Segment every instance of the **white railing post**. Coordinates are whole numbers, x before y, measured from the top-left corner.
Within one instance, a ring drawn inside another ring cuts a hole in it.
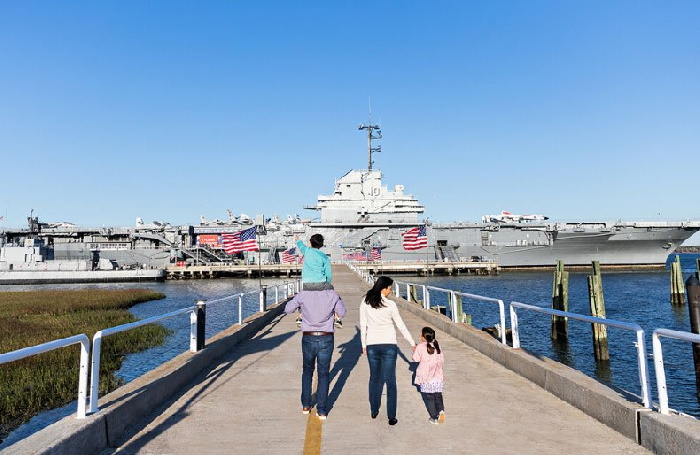
[[[79,375],[77,413],[77,418],[80,419],[86,418],[88,373],[88,367],[90,351],[90,339],[84,334],[80,334],[69,337],[52,341],[38,345],[0,354],[0,364],[8,363],[38,354],[65,347],[75,344],[81,344],[80,364]]]
[[[518,320],[516,312],[514,307],[511,303],[510,308],[510,314],[511,324],[513,343],[513,349],[520,349],[519,331]]]
[[[429,295],[428,292],[427,287],[426,285],[422,285],[423,297],[423,307],[426,309],[430,309]]]
[[[659,413],[667,415],[669,414],[668,396],[665,371],[663,357],[662,348],[659,335],[655,329],[652,335],[652,341],[653,357],[657,382],[657,388],[659,400]]]
[[[195,309],[190,315],[190,352],[197,352],[197,313]]]
[[[243,294],[240,294],[238,300],[238,311],[239,325],[242,325],[242,300]]]
[[[80,368],[79,379],[78,405],[77,414],[77,419],[82,419],[86,417],[87,399],[88,371],[89,372],[90,353],[89,340],[86,335],[82,336],[86,339],[81,342]]]
[[[647,352],[645,343],[644,330],[637,330],[636,333],[637,341],[636,346],[637,344],[638,370],[640,383],[642,384],[642,397],[644,408],[651,408],[651,399],[649,387],[649,374],[647,366],[646,355]]]
[[[94,413],[98,411],[99,381],[100,358],[101,350],[102,331],[100,330],[93,335],[93,348],[91,366],[91,380],[90,403],[89,412]]]
[[[499,306],[499,314],[501,326],[501,338],[502,344],[507,345],[506,323],[505,314],[505,309],[504,302],[500,299],[498,299],[497,302]]]

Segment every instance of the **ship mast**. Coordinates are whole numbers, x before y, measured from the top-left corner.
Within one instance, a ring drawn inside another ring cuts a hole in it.
[[[381,130],[379,125],[373,124],[371,122],[371,114],[370,119],[368,125],[360,124],[358,127],[359,130],[367,130],[368,152],[368,170],[371,171],[373,162],[372,157],[372,153],[377,153],[381,152],[381,145],[377,145],[376,147],[372,147],[372,140],[377,140],[382,138]],[[376,129],[376,135],[373,133]]]

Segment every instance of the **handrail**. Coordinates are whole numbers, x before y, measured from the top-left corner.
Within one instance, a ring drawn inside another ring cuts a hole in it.
[[[409,286],[421,286],[423,291],[424,309],[430,309],[430,295],[429,290],[433,290],[448,293],[452,296],[451,300],[452,304],[451,313],[453,322],[461,322],[456,320],[456,308],[457,302],[455,296],[459,295],[470,299],[494,303],[498,304],[499,308],[499,312],[501,343],[505,345],[506,343],[506,329],[505,306],[503,300],[479,295],[426,285],[419,285],[412,283],[397,281],[395,281],[395,285],[398,292],[399,288],[399,284],[405,284],[407,288],[407,294],[409,302],[410,298]]]
[[[79,384],[77,410],[77,418],[82,419],[86,417],[87,386],[88,380],[88,363],[90,352],[89,338],[84,334],[80,334],[69,337],[52,341],[31,347],[24,348],[6,353],[0,355],[0,364],[12,362],[17,360],[75,344],[80,343],[81,348],[79,378]]]
[[[670,330],[670,329],[659,328],[654,330],[652,334],[652,347],[659,399],[659,413],[669,415],[668,394],[662,348],[660,337],[664,337],[693,342],[700,343],[700,334],[690,332]]]
[[[624,330],[632,331],[636,332],[637,343],[636,343],[639,379],[640,379],[643,404],[645,408],[651,408],[651,403],[649,387],[649,375],[646,363],[646,352],[644,330],[637,324],[584,315],[553,309],[535,306],[515,301],[510,302],[510,311],[513,340],[513,348],[516,349],[520,348],[518,318],[515,309],[520,308],[555,316],[560,316],[591,323],[603,324]]]
[[[99,393],[98,389],[99,381],[99,374],[101,347],[101,341],[103,337],[117,333],[130,330],[141,326],[186,313],[190,313],[190,351],[195,352],[197,343],[196,335],[197,335],[196,313],[197,307],[193,306],[160,315],[98,331],[93,337],[93,345],[91,377],[90,407],[89,412],[94,413],[99,410],[98,403]]]

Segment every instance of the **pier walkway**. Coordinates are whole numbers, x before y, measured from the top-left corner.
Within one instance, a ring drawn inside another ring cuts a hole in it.
[[[153,412],[138,432],[115,449],[109,449],[102,454],[192,454],[246,453],[261,454],[324,453],[329,454],[465,453],[476,454],[575,454],[594,453],[627,454],[650,453],[631,440],[445,333],[436,331],[446,359],[446,382],[445,391],[446,423],[432,426],[418,390],[412,384],[411,349],[399,334],[400,355],[397,363],[398,425],[388,426],[384,398],[379,417],[371,420],[368,402],[368,364],[361,352],[359,333],[359,302],[368,286],[345,266],[335,266],[333,283],[348,308],[343,328],[336,331],[335,348],[331,369],[330,401],[332,406],[326,422],[320,422],[313,413],[303,416],[299,399],[301,382],[301,335],[292,316],[280,316],[253,338],[242,343],[172,400]],[[424,321],[406,310],[401,315],[416,339]]]

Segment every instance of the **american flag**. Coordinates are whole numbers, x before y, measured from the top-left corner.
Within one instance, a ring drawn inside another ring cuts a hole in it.
[[[426,225],[421,226],[410,229],[403,234],[403,246],[405,250],[415,250],[428,247]]]
[[[350,261],[366,261],[366,256],[364,251],[356,251],[358,252],[343,254],[342,256],[343,260]]]
[[[258,251],[257,238],[257,226],[230,234],[226,233],[222,234],[222,238],[224,250],[227,254],[232,254],[244,251]]]
[[[291,248],[287,250],[286,250],[281,253],[281,262],[284,263],[296,263],[298,257],[296,253],[296,248]]]
[[[373,247],[370,254],[370,261],[381,261],[382,259],[382,248],[380,247]]]

